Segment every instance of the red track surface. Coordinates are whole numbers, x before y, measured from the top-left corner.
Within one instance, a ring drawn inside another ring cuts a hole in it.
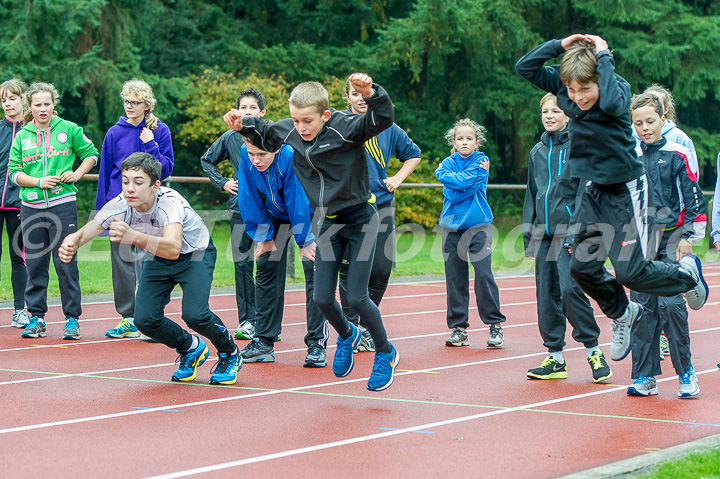
[[[707,266],[705,276],[712,288],[709,305],[690,316],[693,360],[700,379],[701,397],[697,400],[677,400],[677,378],[666,360],[658,398],[632,398],[624,393],[630,378],[631,359],[611,364],[615,375],[605,384],[593,384],[583,348],[568,336],[566,354],[569,372],[568,380],[528,381],[524,374],[546,356],[536,325],[534,278],[499,278],[503,311],[507,316],[505,349],[491,351],[484,346],[488,332],[473,309],[471,313],[470,348],[445,348],[445,283],[391,285],[381,307],[389,336],[402,356],[393,387],[376,394],[364,388],[372,366],[373,354],[356,354],[356,367],[348,378],[335,379],[330,368],[309,370],[301,367],[305,354],[303,293],[299,291],[287,292],[282,342],[276,344],[276,364],[244,364],[235,386],[208,386],[213,360],[200,367],[197,381],[186,385],[170,382],[176,354],[162,345],[133,340],[107,340],[103,333],[118,321],[112,303],[86,304],[81,322],[82,341],[60,341],[64,322],[58,306],[48,313],[48,338],[21,339],[19,329],[0,326],[0,451],[2,477],[72,478],[97,477],[241,477],[374,477],[557,477],[720,433],[718,363],[720,266]],[[230,327],[238,326],[233,295],[213,296],[211,306]],[[600,346],[608,354],[609,319],[598,317],[603,329]],[[169,318],[180,320],[178,299],[168,307]],[[335,332],[331,332],[329,359],[334,353]],[[9,324],[10,310],[4,311],[2,321]]]

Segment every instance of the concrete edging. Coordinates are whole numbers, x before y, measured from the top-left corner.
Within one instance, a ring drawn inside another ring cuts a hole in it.
[[[720,447],[720,434],[718,434],[697,440],[610,464],[560,477],[559,479],[616,479],[627,478],[639,474],[650,472],[662,463],[681,459],[693,453],[706,452]]]

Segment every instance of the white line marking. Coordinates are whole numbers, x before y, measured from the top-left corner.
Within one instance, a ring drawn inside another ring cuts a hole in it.
[[[513,412],[526,410],[590,397],[624,390],[626,386],[618,386],[597,391],[559,398],[506,409],[502,409],[451,419],[418,425],[401,429],[341,440],[302,448],[294,449],[233,461],[149,477],[145,479],[171,479],[190,476],[215,471],[282,458],[369,441],[417,431],[435,428]],[[717,367],[712,369],[698,372],[695,374],[703,374],[718,371]],[[660,380],[658,382],[674,380],[674,377]]]

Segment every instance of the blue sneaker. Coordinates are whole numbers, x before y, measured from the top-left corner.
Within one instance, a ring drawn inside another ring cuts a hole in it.
[[[333,362],[333,372],[336,377],[344,377],[351,373],[354,366],[354,361],[353,352],[360,342],[361,338],[361,333],[359,329],[350,322],[351,334],[347,339],[342,339],[339,335],[337,341],[337,347]]]
[[[194,380],[196,377],[196,369],[205,362],[209,355],[209,351],[202,338],[198,338],[199,343],[197,347],[183,354],[178,351],[179,355],[176,361],[179,365],[172,377],[172,381],[178,381],[185,382]]]
[[[33,316],[30,321],[21,334],[21,337],[26,338],[31,338],[46,337],[46,325],[44,321],[40,318],[36,316]]]
[[[696,283],[695,287],[685,293],[685,297],[688,307],[694,310],[699,310],[706,303],[709,290],[707,284],[703,278],[701,262],[697,256],[690,254],[685,254],[679,262],[682,271],[691,276]]]
[[[372,372],[367,385],[367,389],[373,391],[380,391],[388,388],[393,383],[395,370],[399,362],[400,358],[399,354],[395,348],[391,345],[392,350],[388,353],[375,352],[375,360]]]
[[[640,376],[628,387],[627,391],[627,395],[645,397],[653,395],[658,395],[658,390],[655,377],[651,376]]]
[[[222,353],[218,353],[218,361],[211,371],[212,375],[210,380],[210,384],[230,385],[236,382],[238,369],[241,369],[243,361],[237,346],[233,354]]]
[[[63,328],[64,334],[62,340],[78,340],[82,338],[79,331],[79,327],[78,320],[74,318],[66,318],[67,321],[65,327]]]
[[[108,337],[115,338],[136,338],[140,336],[140,334],[137,329],[127,318],[123,318],[116,326],[116,327],[109,330],[104,334]]]

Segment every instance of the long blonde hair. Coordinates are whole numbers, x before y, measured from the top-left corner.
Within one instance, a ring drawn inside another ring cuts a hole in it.
[[[157,129],[157,124],[158,120],[152,112],[156,104],[156,99],[154,96],[153,91],[149,84],[142,80],[137,79],[133,79],[126,82],[123,86],[121,92],[121,98],[124,102],[125,97],[130,94],[134,94],[139,100],[145,103],[145,126],[151,130]]]
[[[59,100],[59,94],[53,84],[40,82],[36,82],[31,84],[29,88],[25,92],[23,96],[23,101],[25,110],[24,117],[24,124],[27,124],[33,120],[33,116],[30,107],[33,95],[39,93],[50,93],[52,99],[53,105],[57,105]]]

